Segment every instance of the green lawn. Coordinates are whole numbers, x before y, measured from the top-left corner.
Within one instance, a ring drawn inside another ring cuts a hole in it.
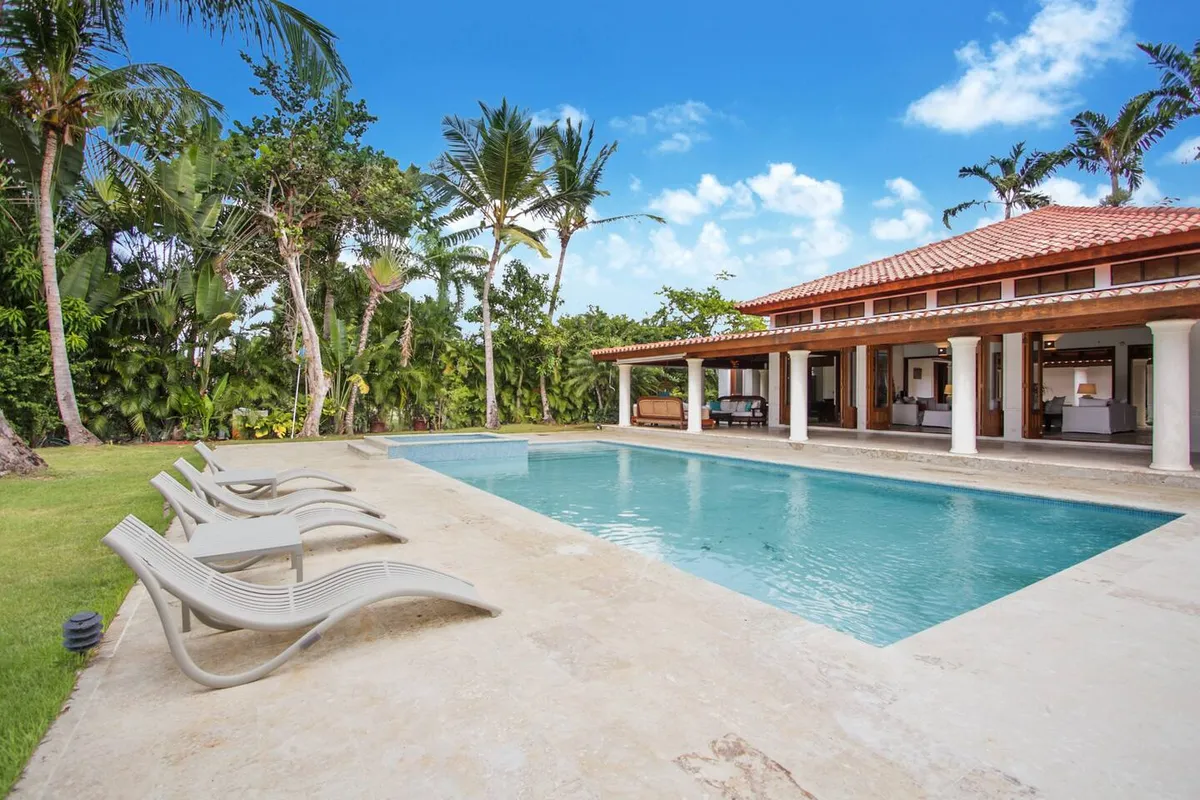
[[[0,478],[0,688],[0,796],[5,796],[72,689],[83,660],[61,649],[61,623],[80,610],[96,610],[109,622],[134,581],[134,575],[116,555],[99,543],[104,533],[130,512],[160,531],[166,527],[161,497],[146,481],[192,448],[185,445],[155,445],[46,449],[39,452],[50,464],[50,472],[35,478]]]

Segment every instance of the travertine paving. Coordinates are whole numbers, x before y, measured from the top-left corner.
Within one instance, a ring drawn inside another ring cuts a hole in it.
[[[844,798],[989,797],[1192,798],[1200,785],[1200,693],[1193,688],[1200,655],[1200,528],[1194,513],[1033,586],[881,650],[644,557],[417,466],[356,458],[340,443],[228,446],[223,453],[238,466],[309,464],[344,474],[406,529],[408,545],[339,528],[306,537],[305,571],[310,578],[353,561],[383,557],[427,565],[468,578],[506,611],[497,619],[436,600],[400,600],[378,605],[345,623],[268,679],[246,686],[210,692],[184,678],[170,659],[157,617],[140,586],[131,593],[66,711],[35,755],[16,797],[207,797],[602,798],[613,797]],[[745,444],[701,437],[686,442],[662,437],[661,444],[839,469],[1195,512],[1200,498],[1188,488],[1106,485],[1071,477],[1048,483],[1042,476]],[[247,632],[218,633],[197,625],[188,644],[202,664],[233,670],[278,651],[291,637]],[[248,580],[283,583],[292,577],[282,557],[243,573]],[[596,436],[644,441],[635,433],[604,431]]]

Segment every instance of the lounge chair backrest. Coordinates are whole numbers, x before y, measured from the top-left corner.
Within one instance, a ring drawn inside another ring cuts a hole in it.
[[[206,500],[189,490],[166,472],[161,472],[149,481],[163,496],[179,518],[184,529],[186,537],[190,540],[195,528],[196,524],[228,521],[236,518],[210,504]]]
[[[202,441],[197,441],[194,445],[194,449],[199,453],[213,472],[218,472],[223,471],[227,468],[220,460],[214,450],[210,448]]]
[[[261,501],[248,500],[222,486],[218,485],[206,474],[199,471],[184,459],[180,458],[173,464],[184,477],[192,487],[197,496],[204,498],[211,504],[228,507],[239,513],[260,513]]]

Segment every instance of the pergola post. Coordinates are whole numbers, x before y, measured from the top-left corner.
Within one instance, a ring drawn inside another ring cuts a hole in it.
[[[687,433],[700,433],[702,429],[702,415],[704,388],[703,358],[686,358],[688,370],[687,419]]]
[[[618,363],[619,383],[619,427],[631,427],[631,399],[632,383],[631,378],[632,364]]]
[[[804,442],[808,440],[807,426],[808,416],[808,368],[809,350],[793,350],[788,352],[790,357],[790,425],[789,440],[795,442]]]
[[[1151,469],[1182,472],[1191,471],[1189,344],[1190,332],[1196,321],[1192,319],[1158,320],[1147,323],[1152,332],[1153,386],[1153,421]]]
[[[976,455],[978,377],[977,372],[977,349],[982,337],[976,336],[949,337],[951,348],[953,392],[951,398],[951,454]]]
[[[857,413],[856,428],[860,431],[868,431],[868,421],[872,400],[868,395],[868,364],[867,357],[868,349],[866,345],[855,345],[855,373],[853,377],[855,384],[855,392],[856,404],[858,409]]]

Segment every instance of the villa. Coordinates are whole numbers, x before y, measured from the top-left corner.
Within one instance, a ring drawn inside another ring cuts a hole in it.
[[[807,442],[809,425],[866,431],[948,433],[950,454],[976,454],[979,436],[1008,441],[1048,439],[1151,447],[1150,468],[1165,471],[1191,471],[1191,451],[1200,450],[1200,374],[1196,322],[1200,317],[1200,208],[1121,208],[1052,206],[740,303],[740,312],[769,319],[767,330],[593,350],[594,359],[617,362],[620,375],[620,426],[631,425],[631,370],[637,365],[688,368],[687,431],[700,433],[704,414],[703,369],[719,369],[721,394],[767,397],[767,427],[787,429],[791,442]]]

